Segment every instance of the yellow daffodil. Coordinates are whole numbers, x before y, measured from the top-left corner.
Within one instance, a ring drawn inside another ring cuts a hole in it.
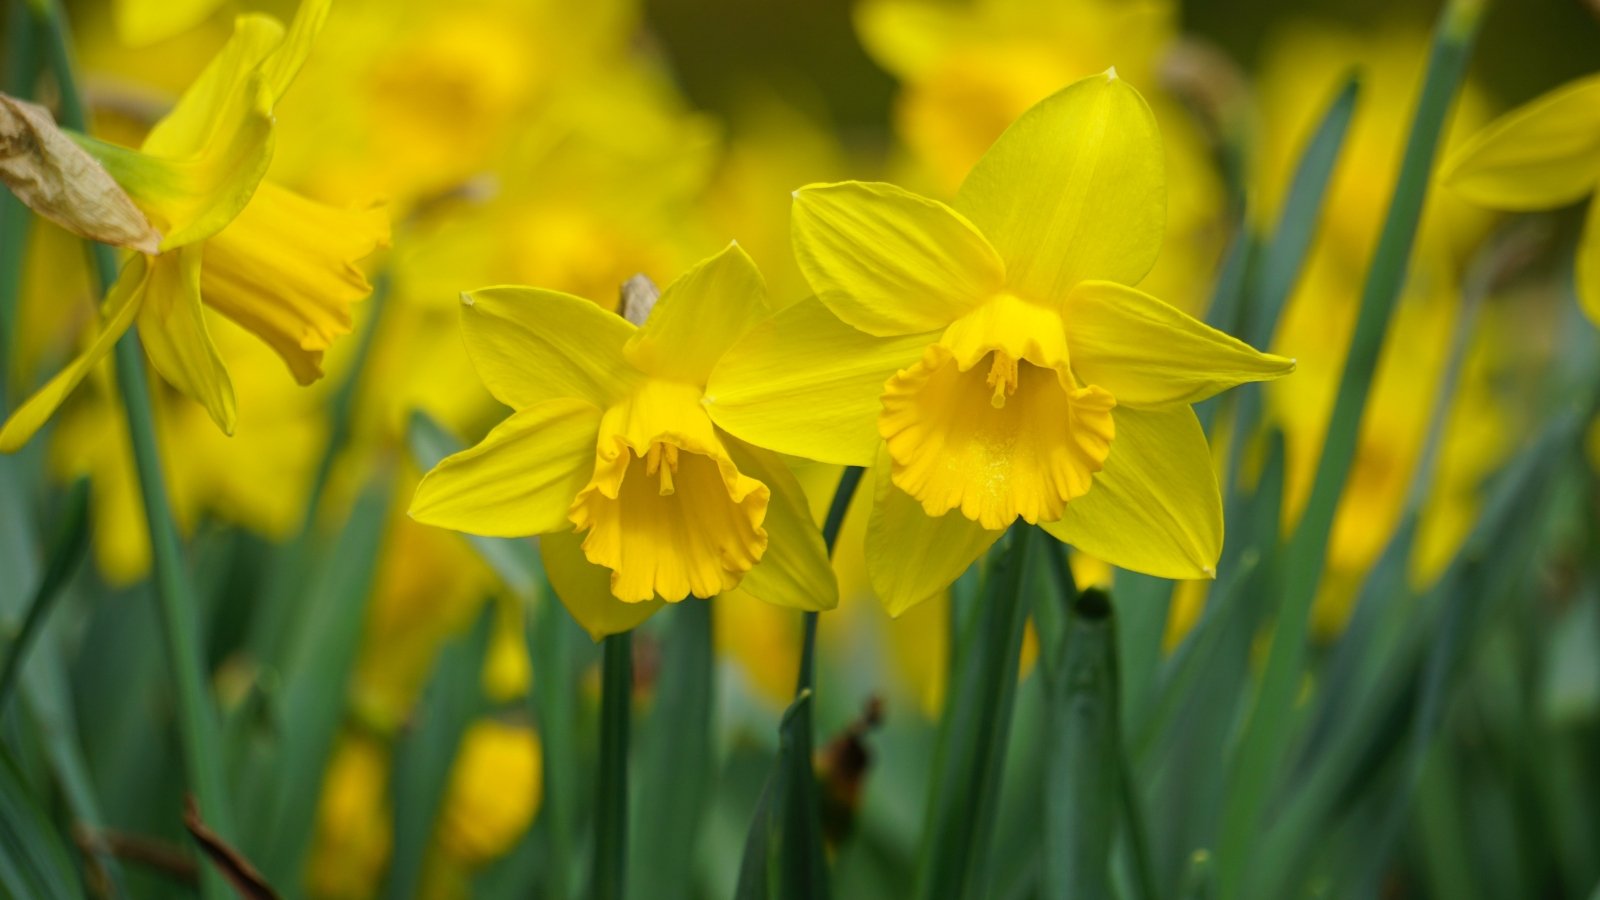
[[[126,44],[138,46],[153,44],[181,33],[201,23],[223,5],[224,0],[115,0],[111,5],[112,18],[118,35]]]
[[[375,737],[357,733],[342,734],[330,757],[318,803],[315,839],[305,873],[306,886],[312,896],[341,900],[374,897],[391,854],[393,842],[393,817],[387,797],[391,764],[388,747]]]
[[[1447,185],[1464,198],[1488,208],[1509,211],[1543,210],[1569,205],[1594,194],[1600,183],[1600,76],[1591,76],[1574,81],[1542,96],[1492,122],[1449,158],[1445,166]],[[1591,200],[1576,256],[1576,290],[1583,309],[1592,321],[1600,324],[1600,204]]]
[[[1020,117],[970,172],[953,207],[883,184],[814,185],[795,192],[793,229],[797,260],[818,297],[787,308],[754,330],[725,356],[711,376],[704,403],[719,426],[755,444],[825,462],[877,466],[876,502],[867,537],[869,570],[876,592],[894,614],[940,591],[987,548],[1019,517],[1116,566],[1177,578],[1212,577],[1222,543],[1221,502],[1203,431],[1188,405],[1241,382],[1277,377],[1293,370],[1291,360],[1265,355],[1133,288],[1159,253],[1164,220],[1164,176],[1159,133],[1144,99],[1111,71],[1070,85]]]
[[[262,179],[273,154],[273,108],[291,83],[327,13],[328,0],[306,0],[289,30],[264,14],[240,16],[232,37],[169,114],[156,124],[137,151],[83,137],[82,142],[114,176],[162,235],[158,255],[132,255],[104,300],[105,326],[88,349],[19,408],[0,431],[0,450],[14,450],[28,440],[135,321],[150,361],[168,383],[203,405],[216,425],[231,435],[236,421],[235,389],[209,332],[204,309],[211,307],[256,334],[283,357],[297,381],[305,385],[321,376],[321,357],[334,338],[350,330],[349,305],[370,290],[356,262],[387,241],[387,221],[376,210],[348,210],[325,206]]]
[[[753,263],[735,243],[666,287],[644,324],[639,327],[585,299],[534,288],[495,287],[464,294],[461,316],[467,348],[486,387],[515,411],[478,445],[444,460],[419,485],[410,514],[420,522],[488,536],[542,535],[541,548],[550,582],[576,618],[595,636],[631,629],[665,602],[712,596],[736,588],[777,605],[814,610],[835,606],[838,592],[803,492],[780,458],[720,431],[703,408],[705,380],[728,346],[768,312],[764,285]]]

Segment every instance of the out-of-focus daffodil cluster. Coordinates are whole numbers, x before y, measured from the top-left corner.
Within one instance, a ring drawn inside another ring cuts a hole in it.
[[[327,898],[799,896],[792,881],[824,877],[843,896],[1178,896],[1288,897],[1301,888],[1464,897],[1458,861],[1512,842],[1496,823],[1532,817],[1593,834],[1600,821],[1569,804],[1600,777],[1584,760],[1600,718],[1593,474],[1558,452],[1599,405],[1567,299],[1600,323],[1600,223],[1560,212],[1600,187],[1600,75],[1506,89],[1489,67],[1459,71],[1482,0],[1451,0],[1433,37],[1416,18],[1273,9],[1235,35],[1174,0],[861,0],[719,15],[782,18],[781,42],[734,46],[684,27],[703,11],[675,0],[6,0],[0,108],[0,277],[0,583],[1,710],[17,705],[0,747],[0,809],[41,840],[70,826],[85,883],[106,896],[159,896],[174,883]],[[1535,733],[1561,747],[1540,783],[1458,798],[1495,742]],[[1591,889],[1600,864],[1565,845],[1480,889]],[[0,893],[29,895],[31,874],[66,848],[0,845]],[[1500,634],[1495,617],[1517,591],[1540,595]]]

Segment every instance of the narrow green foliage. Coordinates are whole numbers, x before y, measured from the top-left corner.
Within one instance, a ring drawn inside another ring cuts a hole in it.
[[[1059,653],[1060,664],[1045,671],[1048,708],[1043,867],[1043,897],[1111,900],[1111,848],[1118,814],[1120,770],[1114,627],[1110,600],[1103,592],[1091,589],[1068,602],[1067,623]]]
[[[630,631],[604,638],[601,707],[599,769],[596,800],[595,842],[590,895],[597,900],[621,900],[625,897],[628,836],[628,755],[633,687],[632,643]]]
[[[261,812],[251,818],[255,828],[244,848],[273,884],[292,884],[299,873],[313,830],[316,806],[325,769],[346,711],[345,689],[354,665],[392,497],[392,473],[380,471],[359,497],[323,567],[316,574],[306,607],[308,614],[286,648],[284,668],[267,681],[273,686],[260,734],[249,736],[264,758],[250,770],[244,788],[251,808]]]
[[[642,837],[632,844],[630,895],[641,900],[683,900],[691,896],[691,877],[705,801],[710,792],[713,757],[713,712],[715,708],[714,649],[712,642],[712,618],[716,601],[689,600],[666,610],[667,628],[661,642],[661,670],[655,685],[652,711],[641,729],[637,811],[632,832]]]
[[[473,626],[442,649],[421,699],[414,726],[397,745],[391,783],[394,806],[394,842],[390,868],[384,882],[383,896],[395,900],[420,896],[429,850],[461,741],[473,719],[485,707],[481,687],[481,675],[490,640],[494,617],[493,605],[486,603]]]
[[[1403,286],[1440,136],[1464,73],[1476,25],[1477,3],[1470,14],[1463,12],[1464,3],[1452,3],[1442,15],[1392,201],[1370,268],[1311,496],[1287,551],[1287,586],[1278,615],[1267,666],[1229,772],[1218,854],[1218,888],[1221,896],[1239,896],[1270,792],[1280,779],[1295,719],[1290,712],[1304,672],[1309,616],[1322,571],[1337,504],[1353,464],[1359,426],[1374,377],[1382,339]]]
[[[790,830],[798,818],[790,810],[794,806],[808,801],[798,788],[812,777],[810,753],[801,745],[797,725],[814,698],[810,690],[802,690],[785,712],[780,723],[778,756],[762,790],[744,847],[734,900],[798,900],[827,895],[826,873],[815,865],[815,857],[797,854],[791,845],[795,839]]]
[[[0,890],[6,896],[44,900],[83,897],[84,892],[61,834],[37,802],[24,777],[9,753],[0,750]]]
[[[959,637],[961,662],[950,688],[934,762],[929,803],[917,871],[915,896],[923,898],[964,898],[984,896],[989,879],[991,840],[1010,732],[1022,638],[1029,605],[1024,597],[1035,528],[1019,522],[1000,540],[970,629]]]
[[[35,592],[19,631],[6,647],[4,663],[0,670],[0,712],[3,712],[16,684],[22,665],[48,614],[62,595],[64,587],[86,553],[88,542],[88,481],[81,479],[74,484],[66,502],[66,509],[48,552],[45,573]]]

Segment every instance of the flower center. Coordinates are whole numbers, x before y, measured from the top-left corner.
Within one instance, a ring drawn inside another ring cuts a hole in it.
[[[734,588],[765,553],[768,539],[763,524],[771,492],[765,484],[739,473],[689,386],[650,380],[631,398],[608,410],[602,420],[593,478],[574,501],[568,516],[578,530],[587,532],[581,545],[588,560],[611,570],[612,595],[626,602],[642,602],[657,597],[674,603],[691,595],[708,598]]]
[[[1078,386],[1069,368],[1062,322],[1057,311],[1003,294],[950,326],[939,342],[928,347],[920,361],[890,378],[885,385],[878,425],[891,459],[893,483],[919,501],[928,515],[939,516],[955,510],[988,529],[1002,529],[1019,517],[1031,523],[1059,520],[1067,502],[1088,492],[1108,455],[1114,435],[1114,398],[1098,386]]]

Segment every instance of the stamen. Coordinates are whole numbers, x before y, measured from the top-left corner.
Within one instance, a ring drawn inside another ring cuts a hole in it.
[[[991,369],[986,382],[993,390],[991,401],[993,408],[1003,409],[1007,399],[1014,394],[1018,384],[1018,363],[1001,350],[992,351]]]
[[[673,477],[678,469],[678,446],[661,442],[652,444],[646,455],[646,475],[658,476],[660,481],[659,492],[660,496],[672,496],[675,490]]]

